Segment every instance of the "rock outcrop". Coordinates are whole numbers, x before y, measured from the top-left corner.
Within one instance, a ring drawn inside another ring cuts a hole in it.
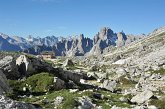
[[[2,95],[2,94],[10,91],[10,88],[8,84],[6,76],[5,76],[1,70],[0,71],[0,95]]]
[[[143,103],[148,100],[153,96],[153,92],[148,90],[149,91],[145,91],[138,94],[131,99],[131,102],[140,104]]]
[[[78,106],[78,109],[91,109],[95,107],[96,105],[97,104],[93,104],[90,98],[86,96],[78,98],[78,102],[82,105]]]
[[[47,63],[43,61],[41,61],[41,60],[34,57],[29,57],[25,55],[20,55],[16,60],[16,64],[18,68],[18,70],[21,74],[21,76],[25,76],[38,72],[38,73],[41,72],[51,72],[53,69],[53,67]]]
[[[1,104],[0,102],[0,108],[3,109],[42,109],[39,107],[35,107],[34,105],[30,104],[28,104],[20,102],[15,101],[2,95],[0,95],[0,100]]]
[[[54,89],[56,90],[65,89],[66,85],[65,87],[65,82],[57,77],[54,77]]]
[[[70,66],[74,66],[74,64],[72,60],[70,59],[66,59],[63,64],[64,67]]]
[[[117,84],[116,81],[112,80],[114,81],[104,80],[103,85],[102,83],[101,87],[106,89],[112,92],[114,92]]]
[[[8,56],[4,57],[4,58],[0,60],[0,68],[2,71],[6,76],[8,78],[12,79],[20,77],[20,73],[18,72],[18,68],[17,68],[15,59],[11,56]]]

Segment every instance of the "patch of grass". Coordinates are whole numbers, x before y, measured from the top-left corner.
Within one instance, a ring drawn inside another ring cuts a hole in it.
[[[134,87],[137,82],[130,80],[126,78],[124,77],[126,76],[121,76],[118,80],[118,82],[121,84],[118,84],[119,89],[121,87],[123,89],[128,89],[126,88]]]
[[[160,99],[154,99],[149,102],[151,103],[149,104],[154,105],[160,109],[165,109],[165,98],[161,98],[163,99],[158,100]]]
[[[33,75],[29,77],[25,80],[23,81],[9,80],[9,82],[10,86],[14,89],[14,93],[10,94],[10,96],[11,96],[16,100],[28,103],[30,103],[38,105],[45,109],[54,109],[54,100],[57,96],[61,96],[64,97],[64,100],[58,108],[59,109],[72,109],[77,106],[78,106],[78,104],[76,100],[78,97],[87,96],[92,99],[92,103],[96,104],[98,106],[102,106],[103,109],[107,109],[111,108],[111,106],[115,105],[119,107],[130,107],[130,105],[129,103],[120,101],[119,98],[122,97],[129,98],[129,96],[124,96],[121,94],[114,93],[107,91],[102,90],[92,91],[82,91],[79,93],[80,91],[75,93],[70,93],[69,90],[65,89],[57,91],[50,90],[51,88],[52,83],[53,79],[53,76],[48,73],[43,72],[43,73]],[[92,95],[95,93],[99,93],[104,95],[105,97],[102,99],[97,99]],[[23,87],[27,87],[29,91],[27,91],[29,92],[23,92]],[[24,97],[17,97],[20,96],[20,92],[24,93],[22,94],[27,96]],[[34,92],[36,93],[40,93],[42,94],[33,94]],[[33,95],[30,97],[28,97],[29,95]],[[42,92],[48,92],[46,93],[41,93]],[[30,91],[30,94],[28,95],[28,94]],[[27,83],[28,85],[28,86],[26,85]]]
[[[67,70],[73,70],[80,69],[78,67],[74,66],[67,66]]]
[[[52,65],[54,64],[53,61],[49,60],[44,60],[44,62],[45,62]]]
[[[8,82],[13,91],[11,92],[6,93],[6,96],[11,98],[15,100],[18,99],[18,95],[20,95],[24,94],[23,89],[24,85],[25,86],[23,81],[12,80],[8,80]]]
[[[36,56],[31,54],[27,54],[23,53],[30,59],[35,59],[36,57]]]
[[[24,85],[23,81],[12,80],[8,80],[8,82],[10,86],[13,90],[20,90],[21,91]]]
[[[120,82],[125,85],[136,84],[136,82],[128,79],[123,76],[122,75],[119,79],[119,83]]]
[[[92,96],[92,92],[88,91],[80,93],[82,94],[74,93],[70,93],[69,90],[67,90],[63,89],[65,90],[56,91],[49,93],[46,95],[38,96],[34,96],[31,98],[23,98],[19,99],[19,101],[23,101],[29,103],[33,103],[37,104],[46,109],[54,109],[54,103],[53,105],[54,100],[57,96],[61,96],[64,97],[64,101],[62,103],[58,108],[59,109],[73,109],[77,104],[78,103],[74,100],[78,97],[87,96]],[[49,102],[47,103],[46,104],[42,102],[44,98]]]
[[[54,81],[53,75],[52,75],[48,73],[44,72],[42,73],[36,74],[29,77],[25,80],[8,80],[8,82],[10,86],[13,90],[13,92],[6,95],[8,95],[8,96],[13,98],[14,96],[28,94],[26,93],[36,94],[43,93],[47,92],[52,89],[53,85],[53,79]],[[24,86],[26,89],[26,91],[23,91]]]
[[[155,70],[150,70],[151,74],[156,74],[165,75],[165,69],[163,68],[158,69],[160,70],[157,70],[153,71]]]
[[[48,73],[39,73],[41,74],[36,74],[29,77],[27,79],[25,82],[27,84],[28,84],[29,87],[28,87],[31,92],[45,92],[49,91],[52,87],[53,83],[53,75],[51,75]]]
[[[123,97],[127,99],[130,99],[130,96],[129,95],[125,96],[121,95],[123,94],[112,93],[108,91],[99,91],[100,93],[104,95],[104,96],[110,100],[110,101],[106,103],[108,103],[112,106],[115,105],[119,107],[126,108],[124,107],[128,107],[129,109],[130,105],[130,104],[126,102],[123,102],[118,99],[121,97]],[[103,109],[106,109],[106,107],[111,107],[109,105],[105,104],[105,101],[103,100],[101,101],[100,101],[99,105],[103,106]]]

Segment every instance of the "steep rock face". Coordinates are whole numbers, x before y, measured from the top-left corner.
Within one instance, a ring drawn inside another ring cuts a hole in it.
[[[118,37],[116,44],[118,46],[124,46],[125,44],[126,39],[127,41],[127,36],[124,34],[126,33],[120,32],[117,34],[117,39]]]
[[[4,58],[0,60],[0,68],[4,74],[5,74],[7,78],[13,79],[14,78],[18,78],[20,75],[18,71],[18,69],[15,63],[15,61],[13,57],[11,56],[8,56],[4,57]]]
[[[54,49],[52,47],[43,45],[33,45],[33,46],[25,50],[23,50],[23,52],[36,55],[40,54],[42,51],[52,51]]]
[[[0,69],[0,95],[4,93],[5,92],[9,92],[10,90],[6,77]]]
[[[7,51],[18,51],[22,49],[19,47],[19,46],[12,43],[11,43],[13,41],[10,39],[8,38],[10,37],[3,36],[1,33],[0,35],[0,50]],[[10,42],[7,42],[9,41],[7,40],[12,41],[11,42]],[[6,39],[5,40],[5,38],[6,38]]]
[[[103,40],[112,39],[110,38],[114,37],[115,34],[114,33],[110,28],[106,27],[105,27],[103,28],[102,28],[98,34],[99,38],[99,39]]]
[[[156,29],[152,32],[148,35],[151,36],[152,36],[160,34],[165,32],[165,26],[164,26],[162,27],[161,27],[157,29]]]
[[[57,56],[58,55],[63,55],[72,56],[76,55],[77,56],[81,56],[85,54],[87,52],[89,52],[93,45],[92,43],[93,41],[91,39],[87,38],[86,39],[82,33],[79,37],[75,37],[71,39],[63,39],[56,44],[53,49],[54,52],[55,50]]]
[[[99,33],[94,36],[93,41],[93,46],[92,48],[88,54],[89,55],[99,55],[103,53],[110,52],[111,50],[111,48],[124,46],[131,43],[144,37],[145,35],[136,36],[132,35],[126,35],[123,31],[118,33],[114,33],[110,28],[106,27],[105,27],[101,29]]]
[[[16,60],[16,64],[18,68],[19,73],[20,71],[21,76],[25,76],[38,72],[49,72],[53,70],[52,66],[51,66],[48,64],[36,58],[30,57],[28,57],[24,55],[20,55]]]
[[[102,54],[104,49],[109,46],[111,45],[114,46],[119,45],[115,43],[117,42],[115,41],[119,40],[119,43],[123,43],[121,41],[125,40],[126,38],[125,34],[124,33],[122,34],[118,34],[118,35],[111,30],[111,29],[107,27],[103,27],[105,28],[102,28],[98,34],[97,33],[95,37],[94,35],[93,43],[94,41],[94,45],[89,54],[90,55],[92,54],[97,55]]]
[[[41,60],[34,57],[30,57],[25,55],[20,55],[18,58],[10,56],[7,56],[1,59],[0,62],[0,71],[1,69],[4,74],[5,74],[8,79],[17,79],[21,77],[27,76],[35,73],[38,72],[38,73],[43,72],[49,72],[53,71],[53,67],[47,63],[43,61],[41,61]]]
[[[30,43],[25,39],[21,37],[17,36],[12,36],[14,37],[10,37],[14,40],[14,43],[12,43],[17,45],[22,49],[20,50],[24,50],[30,47],[31,47]]]
[[[48,36],[44,38],[40,38],[40,37],[35,38],[30,35],[29,35],[27,39],[26,40],[32,45],[39,45],[52,46],[58,42],[58,38],[54,36]]]

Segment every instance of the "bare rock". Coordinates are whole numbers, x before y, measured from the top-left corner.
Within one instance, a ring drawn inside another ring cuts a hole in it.
[[[0,94],[3,94],[5,92],[9,92],[10,90],[6,77],[0,69]]]
[[[18,66],[18,70],[21,74],[21,76],[26,76],[32,74],[36,72],[40,73],[41,72],[49,72],[53,70],[53,67],[47,63],[45,63],[45,62],[38,59],[34,57],[29,57],[25,55],[20,55],[16,60],[16,65]]]
[[[131,99],[131,102],[140,104],[145,102],[150,99],[153,95],[153,92],[148,90],[143,92],[142,92],[138,94]]]
[[[5,74],[7,78],[13,79],[14,77],[14,79],[19,77],[20,75],[20,73],[19,73],[16,65],[15,62],[14,58],[11,56],[8,56],[4,57],[4,58],[0,60],[0,68],[4,74]]]
[[[55,90],[59,90],[65,88],[65,82],[57,77],[54,77],[54,88]]]
[[[56,99],[54,101],[55,108],[58,108],[61,104],[63,102],[64,98],[60,96],[56,97]]]
[[[112,80],[114,81],[106,80],[104,80],[103,85],[102,83],[101,87],[106,89],[112,92],[114,92],[117,84],[116,81]]]
[[[30,104],[28,104],[20,102],[15,101],[2,95],[0,95],[0,109],[42,109],[39,107],[35,107],[34,105]]]
[[[72,60],[70,59],[66,59],[64,63],[63,64],[64,67],[69,66],[74,66],[74,64]]]
[[[80,104],[80,106],[78,106],[78,109],[93,109],[96,105],[92,103],[91,99],[89,97],[85,96],[81,97],[80,98],[79,96],[78,101]]]

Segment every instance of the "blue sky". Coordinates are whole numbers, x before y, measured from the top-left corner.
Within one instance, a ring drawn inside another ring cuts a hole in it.
[[[31,35],[35,37],[39,36],[42,37],[50,35],[60,36],[77,35],[82,33],[87,37],[93,37],[102,27],[107,26],[116,32],[119,32],[123,30],[126,34],[135,34],[148,33],[157,28],[161,26],[165,26],[165,0],[0,0],[0,32],[10,35],[16,35],[24,37]]]

